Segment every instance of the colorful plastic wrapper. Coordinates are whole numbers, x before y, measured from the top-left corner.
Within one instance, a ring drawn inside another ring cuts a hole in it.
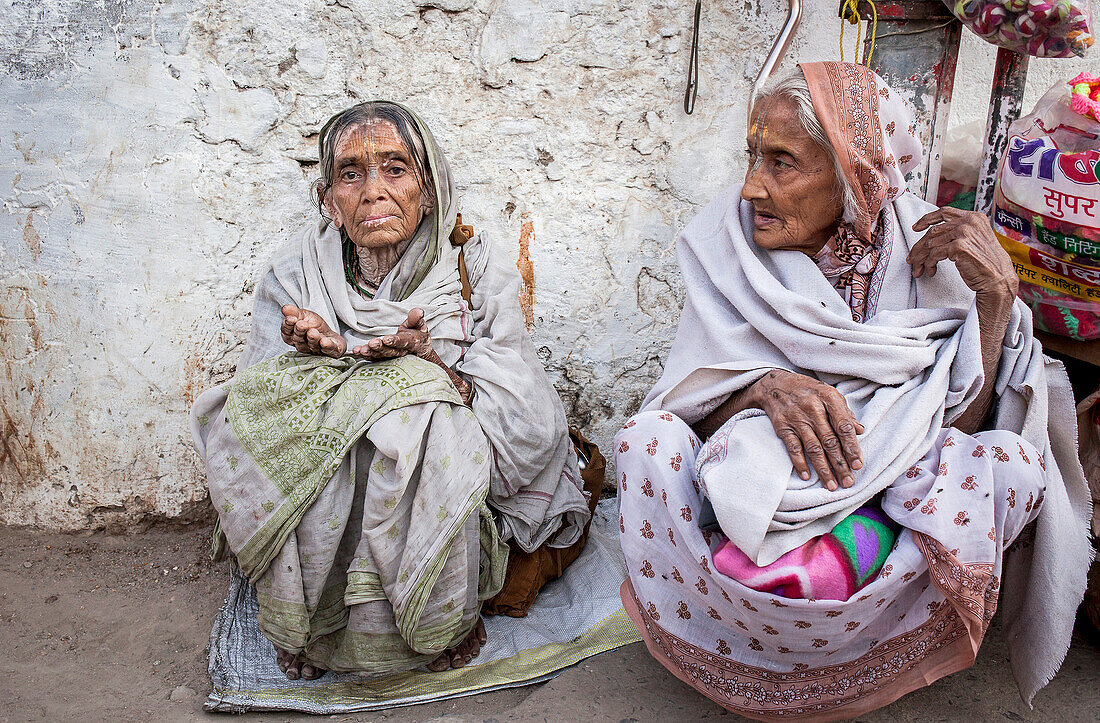
[[[1038,329],[1081,340],[1100,339],[1100,180],[1097,176],[1097,166],[1100,161],[1100,122],[1089,116],[1074,112],[1071,106],[1071,83],[1059,83],[1040,99],[1033,112],[1010,126],[1008,147],[998,173],[994,196],[993,227],[1003,247],[1009,252],[1020,280],[1020,297],[1032,308]]]
[[[1070,107],[1076,113],[1090,117],[1095,120],[1100,121],[1100,77],[1083,72],[1068,83],[1071,87],[1071,98]]]
[[[1056,58],[1083,57],[1094,40],[1091,31],[1091,17],[1087,0],[943,0],[953,13],[971,30],[988,42],[1013,51],[1037,57]]]

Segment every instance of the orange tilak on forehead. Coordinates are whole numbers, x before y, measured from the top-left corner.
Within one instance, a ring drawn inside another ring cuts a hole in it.
[[[769,100],[762,104],[753,115],[749,131],[749,136],[755,143],[758,148],[766,141],[769,134],[769,128],[767,122],[767,117],[772,105],[774,101]]]
[[[380,146],[391,146],[396,145],[405,147],[392,123],[384,121],[375,120],[361,125],[361,133],[365,139],[365,149],[368,154],[373,155],[378,153]]]
[[[393,123],[383,120],[375,120],[355,125],[344,132],[338,142],[335,155],[339,158],[359,156],[371,167],[375,167],[396,154],[402,154],[406,161],[411,161],[411,152],[401,138]]]
[[[768,100],[754,117],[750,125],[748,143],[756,154],[786,154],[794,159],[801,172],[808,173],[818,173],[830,170],[829,152],[820,146],[803,127],[799,117],[797,107],[793,101],[781,98]]]

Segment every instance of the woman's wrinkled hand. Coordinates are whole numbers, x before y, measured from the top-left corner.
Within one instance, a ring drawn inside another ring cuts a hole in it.
[[[345,353],[347,346],[346,340],[339,334],[330,329],[324,320],[315,312],[292,305],[284,305],[281,310],[284,316],[281,331],[283,341],[292,346],[299,352],[318,355],[324,355],[336,358],[341,356]]]
[[[864,427],[853,415],[844,398],[834,387],[804,375],[777,369],[768,373],[749,388],[751,406],[763,409],[771,421],[777,435],[786,447],[796,471],[803,480],[811,478],[807,460],[817,472],[824,486],[831,491],[841,487],[849,488],[854,484],[853,471],[863,467],[862,454],[856,435],[864,433]]]
[[[399,357],[410,354],[434,361],[435,357],[423,310],[419,308],[413,308],[409,313],[407,318],[398,328],[396,333],[372,339],[364,344],[354,347],[351,351],[352,355],[374,361]]]
[[[998,241],[986,216],[977,212],[945,207],[926,214],[913,225],[913,230],[918,232],[928,229],[922,238],[913,245],[907,258],[916,279],[924,275],[935,276],[938,262],[948,258],[955,264],[965,284],[980,297],[1009,303],[1017,294],[1018,278],[1009,256]]]

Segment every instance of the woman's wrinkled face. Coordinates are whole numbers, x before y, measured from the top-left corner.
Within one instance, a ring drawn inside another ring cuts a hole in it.
[[[843,212],[843,205],[832,159],[804,130],[798,118],[795,102],[782,98],[763,102],[754,109],[747,140],[749,164],[741,194],[743,199],[752,203],[754,210],[754,243],[769,250],[799,250],[812,256],[820,250],[832,235]]]
[[[334,156],[332,185],[325,197],[325,205],[335,225],[344,229],[351,241],[358,247],[384,247],[410,239],[422,219],[421,188],[415,169],[411,150],[406,146],[392,122],[379,120],[354,126],[345,130],[337,141]]]

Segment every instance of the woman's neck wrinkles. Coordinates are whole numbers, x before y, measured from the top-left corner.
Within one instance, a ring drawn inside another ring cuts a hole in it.
[[[397,243],[379,247],[361,247],[357,248],[359,262],[357,272],[360,280],[377,289],[385,277],[397,264],[404,252],[409,246],[411,239],[407,239]]]

